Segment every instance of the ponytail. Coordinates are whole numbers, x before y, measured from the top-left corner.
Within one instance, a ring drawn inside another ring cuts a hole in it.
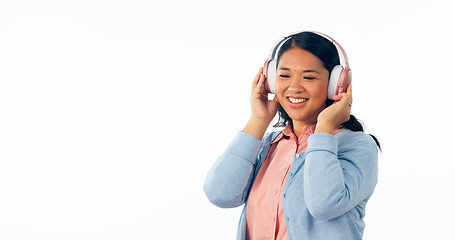
[[[353,115],[350,115],[350,116],[349,120],[341,124],[344,128],[348,129],[355,132],[358,131],[364,132],[364,128],[362,123]],[[374,135],[370,134],[368,134],[372,137],[376,144],[379,149],[380,150],[382,151],[379,141]]]

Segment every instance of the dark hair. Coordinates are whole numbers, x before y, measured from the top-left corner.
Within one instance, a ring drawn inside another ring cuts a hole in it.
[[[323,67],[330,72],[335,66],[340,64],[340,62],[337,48],[334,44],[324,37],[312,32],[302,32],[291,36],[283,45],[282,45],[277,54],[277,63],[284,52],[292,48],[299,48],[308,51],[321,60]],[[363,125],[354,115],[350,115],[350,119],[347,121],[341,124],[343,127],[352,131],[364,131]],[[279,112],[279,118],[278,123],[273,126],[275,127],[284,127],[288,122],[292,120],[283,108],[280,105]],[[326,101],[326,106],[330,106],[335,101],[328,99]],[[380,144],[376,137],[370,134],[380,149]]]

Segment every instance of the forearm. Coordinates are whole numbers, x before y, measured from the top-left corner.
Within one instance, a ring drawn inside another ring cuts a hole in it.
[[[269,123],[270,122],[267,122],[262,119],[251,117],[242,131],[250,135],[255,137],[259,140],[261,140],[265,133],[268,127]]]
[[[340,153],[336,137],[326,134],[316,134],[310,137],[307,152],[304,169],[304,182],[305,200],[311,213],[317,218],[326,219],[330,219],[338,216],[350,210],[366,198],[373,192],[377,179],[377,151],[371,143],[353,142],[350,149]]]
[[[312,215],[317,218],[326,219],[333,217],[328,215],[334,214],[334,209],[339,209],[341,204],[346,203],[343,201],[336,201],[345,198],[346,189],[344,185],[344,179],[342,170],[339,162],[337,158],[337,144],[333,141],[332,137],[321,135],[316,136],[317,141],[329,140],[323,145],[318,144],[307,150],[307,152],[304,169],[304,183],[305,201]]]
[[[212,203],[220,207],[236,207],[244,203],[246,194],[251,184],[254,172],[256,161],[256,157],[263,143],[254,137],[242,132],[240,132],[222,155],[221,155],[208,173],[204,187],[207,196]]]
[[[333,135],[335,135],[335,126],[334,126],[331,124],[321,121],[319,121],[316,125],[315,132],[313,133],[325,133]]]

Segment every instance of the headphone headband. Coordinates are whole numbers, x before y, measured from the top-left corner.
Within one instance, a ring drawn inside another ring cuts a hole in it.
[[[340,63],[344,68],[349,68],[349,63],[347,55],[341,45],[332,38],[329,36],[323,33],[315,31],[311,31],[305,30],[307,31],[299,31],[293,32],[283,37],[283,38],[276,42],[270,53],[269,57],[269,61],[277,58],[277,55],[282,46],[290,39],[294,36],[301,33],[306,32],[308,32],[316,34],[328,40],[333,44],[334,44],[337,49],[337,51],[339,54]]]

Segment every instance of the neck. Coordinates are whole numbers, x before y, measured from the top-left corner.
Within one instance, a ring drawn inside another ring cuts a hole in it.
[[[298,121],[294,121],[294,120],[292,121],[293,131],[297,138],[299,138],[299,135],[300,137],[302,131],[305,126],[314,124],[317,122],[311,123],[304,122]]]

